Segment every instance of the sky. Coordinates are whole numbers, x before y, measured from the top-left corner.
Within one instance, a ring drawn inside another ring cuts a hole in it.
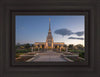
[[[16,15],[15,19],[16,31],[16,45],[17,43],[24,44],[28,43],[32,44],[36,42],[45,42],[48,34],[49,26],[49,18],[51,19],[50,23],[51,25],[51,29],[54,42],[63,42],[68,45],[70,44],[74,44],[75,45],[80,44],[84,45],[84,41],[85,37],[83,36],[85,36],[84,32],[85,22],[85,16],[83,15]]]

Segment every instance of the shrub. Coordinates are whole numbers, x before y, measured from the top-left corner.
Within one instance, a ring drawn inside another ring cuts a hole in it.
[[[16,58],[23,54],[25,53],[16,53]]]
[[[83,50],[67,50],[70,52],[76,53],[85,52]]]
[[[65,52],[64,48],[63,50],[62,48],[61,51]]]
[[[85,54],[85,52],[81,52],[79,53],[79,57],[80,57],[84,58]]]
[[[35,48],[34,51],[38,51],[38,48]]]
[[[31,48],[30,47],[30,44],[26,44],[23,46],[27,49]]]
[[[16,50],[16,53],[24,53],[31,52],[31,49],[28,49],[24,50]]]

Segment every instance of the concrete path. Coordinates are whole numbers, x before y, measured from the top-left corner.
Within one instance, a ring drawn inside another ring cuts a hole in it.
[[[51,50],[48,51],[43,53],[38,53],[39,55],[40,56],[35,59],[31,61],[33,62],[66,62],[68,60],[65,60],[65,59],[61,57],[62,53],[58,53],[54,52]]]

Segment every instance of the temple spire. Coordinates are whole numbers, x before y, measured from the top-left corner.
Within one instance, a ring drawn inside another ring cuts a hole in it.
[[[50,22],[51,20],[49,17],[49,32],[51,32]]]

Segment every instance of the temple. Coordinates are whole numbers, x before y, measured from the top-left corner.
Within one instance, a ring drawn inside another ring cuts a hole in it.
[[[64,42],[54,42],[51,30],[51,26],[50,21],[51,21],[49,17],[49,29],[48,34],[46,40],[46,42],[35,42],[35,46],[40,46],[41,49],[43,45],[44,47],[44,48],[48,49],[52,49],[56,47],[57,47],[61,46],[59,47],[64,48],[64,44],[65,46]]]

